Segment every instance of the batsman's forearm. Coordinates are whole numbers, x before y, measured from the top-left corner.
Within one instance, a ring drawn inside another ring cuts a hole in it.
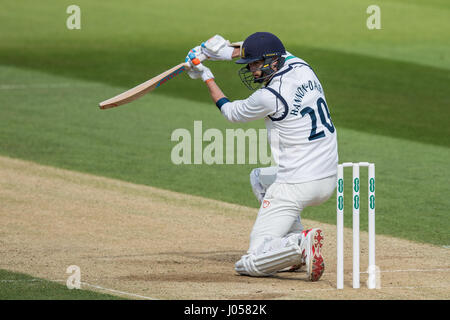
[[[223,98],[226,98],[222,91],[219,87],[215,82],[214,78],[207,80],[205,83],[207,86],[211,97],[215,104],[216,102],[216,105],[218,101]]]
[[[240,57],[241,53],[241,49],[240,47],[236,47],[236,49],[235,47],[232,54],[232,58],[235,58]]]

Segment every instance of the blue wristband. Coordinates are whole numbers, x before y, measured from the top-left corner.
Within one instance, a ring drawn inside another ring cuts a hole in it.
[[[216,102],[216,105],[219,109],[220,110],[222,106],[226,103],[230,102],[230,100],[228,98],[224,97],[220,99]]]

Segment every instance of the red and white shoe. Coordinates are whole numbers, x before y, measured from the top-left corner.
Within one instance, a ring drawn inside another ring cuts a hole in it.
[[[302,232],[302,236],[301,240],[300,247],[302,254],[302,260],[306,263],[306,267],[309,280],[314,281],[318,281],[321,277],[324,271],[325,267],[324,260],[322,256],[321,251],[324,242],[324,238],[322,230],[318,228],[313,228]]]

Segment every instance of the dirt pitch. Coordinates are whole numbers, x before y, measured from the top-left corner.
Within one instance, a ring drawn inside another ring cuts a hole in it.
[[[82,288],[123,295],[130,298],[179,299],[450,299],[450,259],[448,249],[377,235],[377,264],[381,271],[381,289],[369,290],[365,287],[366,273],[361,274],[361,290],[351,289],[351,230],[346,230],[345,290],[336,290],[336,263],[335,226],[304,219],[305,227],[321,227],[325,234],[324,254],[326,263],[326,270],[321,280],[314,283],[307,281],[305,272],[280,273],[270,278],[254,278],[236,275],[233,265],[247,249],[249,235],[256,213],[255,209],[90,175],[38,165],[33,163],[0,156],[0,268],[29,274],[38,277],[65,282],[67,266],[74,265],[80,266]],[[367,269],[367,233],[361,232],[361,271]]]

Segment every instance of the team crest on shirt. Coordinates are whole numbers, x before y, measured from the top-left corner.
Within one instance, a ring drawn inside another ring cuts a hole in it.
[[[270,201],[266,200],[264,200],[263,203],[263,208],[267,208],[270,204]]]

